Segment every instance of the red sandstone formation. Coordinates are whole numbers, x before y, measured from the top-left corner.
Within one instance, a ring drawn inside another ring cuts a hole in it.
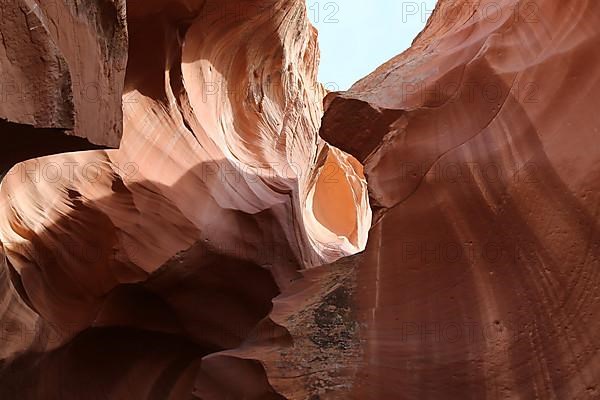
[[[318,58],[316,32],[307,21],[304,3],[299,0],[222,1],[178,0],[128,0],[126,14],[120,1],[60,3],[58,17],[40,3],[11,0],[3,7],[1,68],[15,83],[34,73],[37,96],[0,105],[6,136],[25,131],[36,140],[2,156],[4,166],[41,154],[115,145],[123,128],[119,150],[94,150],[52,155],[22,162],[9,171],[1,185],[0,232],[5,256],[2,271],[0,397],[10,399],[387,399],[593,399],[600,396],[600,344],[595,335],[600,307],[597,223],[598,182],[597,119],[593,109],[598,84],[600,7],[595,1],[515,0],[442,0],[413,46],[344,92],[327,94],[316,81]],[[76,146],[36,147],[45,135],[86,138]],[[101,101],[90,104],[74,82],[97,81]],[[40,32],[33,28],[31,17],[44,24]]]
[[[79,0],[69,1],[2,0],[0,27],[2,38],[0,46],[0,61],[2,98],[0,102],[0,124],[5,136],[12,139],[4,142],[0,154],[2,173],[17,162],[42,155],[104,146],[117,147],[122,133],[121,97],[127,58],[127,31],[124,0],[105,0],[96,2]]]
[[[128,61],[123,86],[123,135],[119,150],[98,150],[56,155],[24,161],[9,172],[2,183],[1,233],[5,255],[3,320],[8,324],[3,356],[5,363],[0,392],[7,397],[40,398],[44,392],[61,390],[59,399],[104,396],[115,398],[183,398],[183,393],[199,392],[202,398],[224,398],[227,391],[242,399],[274,392],[258,361],[209,359],[212,353],[239,347],[271,310],[273,298],[299,276],[298,271],[329,262],[364,249],[371,218],[362,166],[352,157],[328,145],[318,136],[324,90],[316,81],[317,52],[316,31],[309,25],[302,1],[254,2],[132,2],[127,3]],[[237,371],[250,375],[237,388],[222,375]],[[19,381],[35,382],[21,393]],[[47,376],[47,370],[61,369],[61,376]],[[106,43],[107,35],[97,32],[97,42]],[[97,114],[110,116],[111,108],[100,108]],[[102,19],[99,26],[114,26],[109,19]],[[94,27],[92,15],[81,24]],[[109,73],[111,77],[119,76],[117,64]],[[127,370],[115,375],[115,368],[122,365]],[[70,375],[78,373],[89,378],[75,379]]]

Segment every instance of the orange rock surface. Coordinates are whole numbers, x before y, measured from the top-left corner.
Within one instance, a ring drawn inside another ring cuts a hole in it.
[[[36,94],[0,104],[5,137],[28,137],[0,157],[6,172],[0,187],[0,235],[4,257],[0,275],[0,398],[14,399],[376,399],[593,399],[600,396],[600,340],[595,338],[600,318],[598,222],[598,118],[594,111],[599,79],[600,6],[596,1],[518,0],[442,0],[413,46],[344,92],[328,94],[316,80],[318,61],[317,33],[308,22],[303,0],[148,0],[57,3],[58,14],[34,1],[12,0],[3,8],[2,35],[0,66],[10,80],[21,84],[33,73]],[[100,102],[88,102],[76,83],[97,82]]]
[[[316,80],[318,56],[316,31],[308,24],[304,3],[297,1],[229,2],[131,2],[127,4],[128,59],[122,94],[123,136],[118,150],[96,150],[47,156],[22,162],[7,173],[1,187],[0,231],[5,258],[2,319],[9,325],[1,356],[6,360],[2,397],[41,398],[43,393],[60,390],[60,399],[91,397],[97,394],[115,398],[179,398],[196,390],[221,399],[233,385],[220,386],[211,375],[237,369],[262,378],[236,390],[244,395],[274,393],[259,363],[235,365],[222,372],[224,361],[202,360],[215,352],[239,347],[272,308],[272,299],[299,277],[300,270],[327,263],[365,248],[371,216],[362,166],[352,157],[326,144],[318,135],[325,91]],[[112,116],[110,107],[102,107],[96,117]],[[25,392],[18,385],[22,380],[33,382]],[[81,23],[91,27],[95,21],[89,14]],[[61,376],[47,376],[47,370],[61,370]],[[97,32],[98,42],[106,43],[105,32]],[[64,106],[62,97],[49,98]],[[109,75],[119,75],[117,64]],[[78,381],[72,374],[89,376]],[[121,364],[127,371],[115,374]],[[77,35],[65,38],[77,42]]]

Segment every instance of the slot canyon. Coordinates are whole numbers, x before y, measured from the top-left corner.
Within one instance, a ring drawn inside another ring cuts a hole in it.
[[[0,400],[101,400],[207,400],[600,399],[600,116],[593,111],[600,96],[600,3],[595,0],[440,0],[412,46],[345,90],[331,93],[318,81],[319,51],[317,30],[309,23],[305,0],[2,0],[1,16],[0,186]]]

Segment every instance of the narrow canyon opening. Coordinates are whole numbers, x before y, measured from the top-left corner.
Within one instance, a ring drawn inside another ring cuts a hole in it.
[[[368,6],[357,0],[337,2],[306,0],[308,19],[318,31],[319,45],[319,58],[318,79],[328,92],[344,91],[382,64],[409,48],[413,40],[424,28],[428,19],[435,8],[437,0],[414,2],[391,2],[383,0],[376,0]],[[371,205],[360,198],[360,180],[366,180],[362,164],[352,156],[334,147],[337,143],[330,143],[331,147],[310,197],[309,205],[320,228],[341,239],[347,255],[355,254],[363,250],[367,242],[372,219]],[[355,132],[347,132],[348,137],[357,136]],[[346,163],[335,162],[341,158],[345,159]],[[356,129],[363,129],[357,123]],[[383,124],[390,123],[392,118]]]

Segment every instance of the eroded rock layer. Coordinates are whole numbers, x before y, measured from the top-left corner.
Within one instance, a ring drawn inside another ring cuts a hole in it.
[[[2,182],[1,232],[5,261],[2,319],[9,324],[2,354],[4,361],[0,376],[1,396],[37,399],[56,391],[58,398],[187,398],[194,393],[202,399],[243,398],[278,398],[259,361],[214,354],[241,346],[260,326],[269,325],[285,340],[289,333],[268,320],[273,298],[298,278],[300,270],[330,262],[365,248],[371,217],[362,165],[351,156],[327,145],[318,135],[325,91],[316,80],[318,57],[315,31],[307,22],[305,5],[299,1],[131,1],[127,3],[128,63],[122,86],[123,134],[119,149],[67,153],[28,160],[11,169]],[[72,107],[57,94],[49,97],[66,116],[71,115]],[[95,13],[80,17],[90,26],[97,22]],[[99,109],[96,118],[109,118],[111,107]],[[98,31],[97,43],[107,43],[108,32]],[[33,382],[25,392],[19,389],[24,381]],[[116,26],[103,19],[103,29]],[[50,370],[61,370],[60,376],[46,373]],[[102,123],[94,128],[106,132]]]
[[[480,398],[499,399],[590,399],[600,397],[599,283],[598,208],[600,183],[598,135],[600,120],[595,110],[599,92],[600,3],[593,1],[475,1],[441,0],[426,27],[408,51],[386,63],[345,93],[328,95],[321,134],[325,140],[356,156],[363,163],[375,216],[366,251],[356,263],[356,289],[353,303],[363,351],[348,398],[367,399]]]
[[[1,5],[0,32],[2,39],[0,46],[0,87],[2,94],[0,105],[0,127],[3,133],[4,143],[0,152],[0,173],[4,173],[17,162],[38,156],[69,151],[89,149],[99,146],[118,147],[122,131],[121,97],[127,57],[127,30],[124,0],[81,1],[68,1],[2,0]]]

